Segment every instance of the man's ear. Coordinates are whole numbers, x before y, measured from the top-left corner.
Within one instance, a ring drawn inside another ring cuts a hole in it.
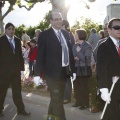
[[[110,36],[112,29],[112,28],[107,28],[108,33]]]

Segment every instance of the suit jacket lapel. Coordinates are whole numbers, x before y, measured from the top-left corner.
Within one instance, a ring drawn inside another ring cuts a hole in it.
[[[49,30],[49,35],[51,39],[53,42],[54,43],[58,45],[58,46],[62,48],[60,43],[53,29],[51,27]]]
[[[8,39],[6,35],[5,36],[5,41],[8,46],[8,47],[13,54],[14,54],[10,44]],[[16,52],[16,45],[17,45],[15,41],[15,37],[14,37],[15,49],[15,54]]]
[[[111,39],[112,38],[108,38],[108,40],[107,41],[109,46],[111,47],[112,51],[116,57],[114,57],[120,59],[119,54],[118,56],[118,52],[115,45]]]
[[[4,36],[5,38],[5,43],[8,47],[8,50],[9,48],[12,53],[12,49],[10,44],[6,35]]]
[[[51,27],[49,30],[49,36],[52,36],[50,37],[53,42],[54,43],[62,49],[61,45],[53,29]],[[68,44],[69,41],[67,36],[65,32],[63,31],[65,30],[61,30],[62,34],[63,34],[67,44],[69,50],[69,42]]]

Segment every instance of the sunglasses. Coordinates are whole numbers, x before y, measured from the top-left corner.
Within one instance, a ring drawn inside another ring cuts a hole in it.
[[[112,28],[116,29],[114,30],[119,30],[120,28],[120,26],[113,26]]]

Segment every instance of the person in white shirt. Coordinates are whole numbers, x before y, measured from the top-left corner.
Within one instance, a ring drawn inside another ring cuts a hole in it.
[[[28,64],[28,55],[31,47],[30,42],[31,41],[27,41],[25,44],[25,49],[23,55],[24,60],[25,64]]]

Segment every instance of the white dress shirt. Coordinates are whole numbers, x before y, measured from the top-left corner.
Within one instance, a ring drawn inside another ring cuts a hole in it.
[[[15,46],[14,35],[13,38],[10,38],[8,35],[6,35],[8,39],[8,41],[12,43],[15,49]],[[11,42],[10,40],[11,39]]]
[[[68,63],[67,64],[64,64],[64,51],[62,50],[62,67],[68,66],[69,65],[69,51],[68,51],[68,46],[67,46],[66,40],[65,40],[64,35],[62,34],[62,32],[61,32],[61,35],[64,42],[66,46],[67,49],[67,53],[68,53]],[[58,30],[55,29],[55,28],[52,27],[59,41],[59,38],[57,34],[58,34]],[[60,31],[61,31],[61,30]]]
[[[118,42],[120,42],[111,36],[110,37],[115,45],[118,52],[119,45]]]

